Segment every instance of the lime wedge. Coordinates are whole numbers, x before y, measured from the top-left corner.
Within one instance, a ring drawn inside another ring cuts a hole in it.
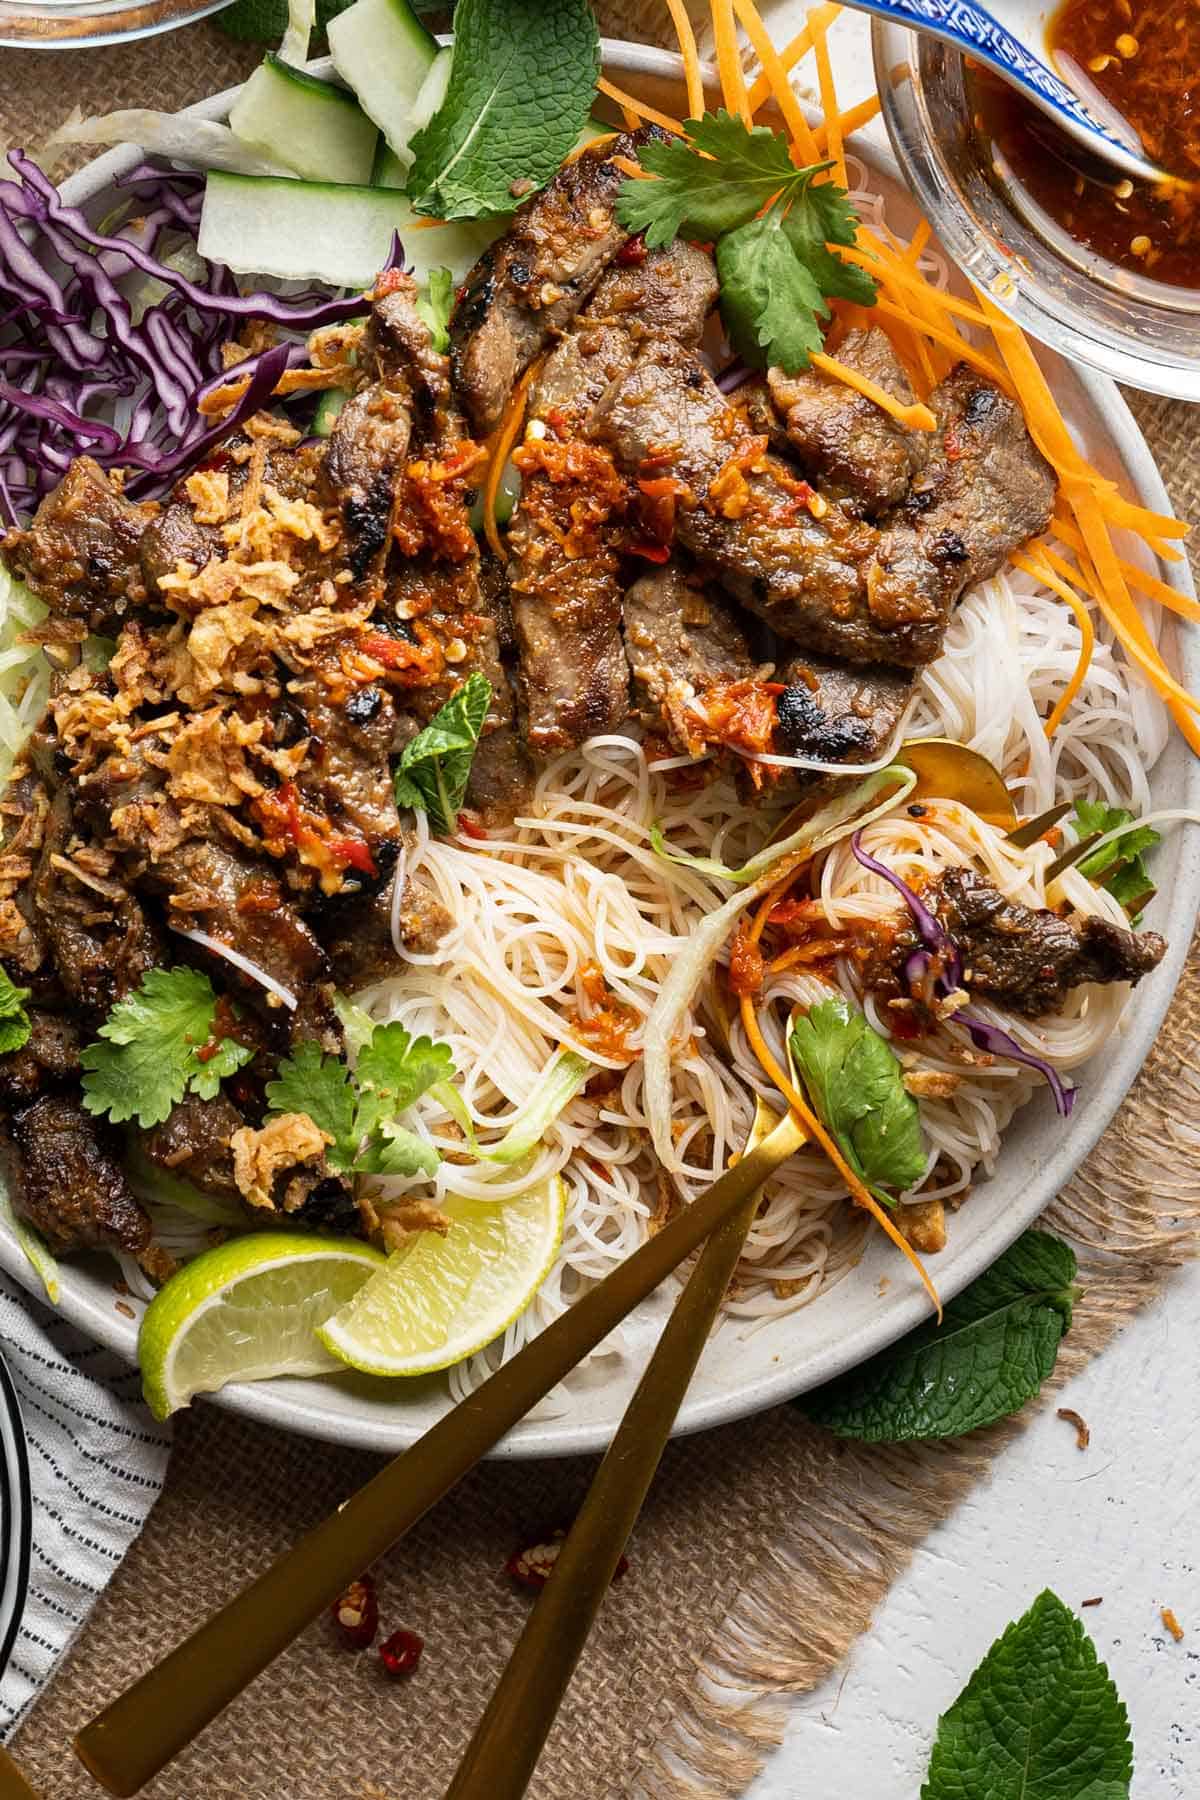
[[[447,1367],[486,1345],[529,1305],[556,1258],[561,1240],[567,1189],[558,1176],[512,1200],[491,1202],[454,1197],[441,1204],[452,1224],[446,1236],[426,1231],[392,1257],[316,1335],[336,1358],[360,1371],[385,1376],[419,1375]]]
[[[160,1420],[188,1404],[196,1393],[216,1391],[228,1382],[261,1380],[283,1375],[311,1375],[337,1371],[344,1365],[321,1347],[314,1330],[349,1301],[370,1276],[387,1266],[385,1256],[363,1243],[275,1231],[233,1239],[188,1263],[171,1278],[147,1308],[139,1335],[139,1354],[145,1399]]]

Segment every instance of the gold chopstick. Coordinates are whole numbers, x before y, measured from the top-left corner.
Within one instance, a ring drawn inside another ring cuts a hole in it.
[[[1055,805],[1011,830],[1006,834],[1007,840],[1017,848],[1029,848],[1073,810],[1074,801],[1068,800]]]
[[[761,1199],[762,1187],[756,1188],[710,1237],[672,1313],[526,1625],[446,1793],[446,1800],[521,1800],[650,1485]],[[779,1124],[760,1099],[749,1143],[751,1150]],[[805,1133],[793,1117],[797,1148]]]
[[[28,1783],[15,1762],[4,1748],[0,1745],[0,1800],[39,1800],[36,1792]]]
[[[803,1140],[802,1127],[789,1115],[739,1162],[506,1364],[235,1598],[85,1726],[75,1741],[76,1752],[96,1781],[122,1800],[137,1793],[367,1567],[386,1553],[517,1422],[788,1159]]]

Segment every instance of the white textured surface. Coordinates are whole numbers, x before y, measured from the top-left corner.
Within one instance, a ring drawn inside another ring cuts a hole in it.
[[[1200,1267],[1192,1267],[1054,1402],[1078,1411],[1091,1427],[1091,1446],[1081,1454],[1071,1427],[1049,1410],[997,1459],[992,1476],[926,1542],[848,1659],[818,1691],[796,1703],[786,1739],[750,1792],[754,1800],[917,1800],[940,1713],[951,1703],[998,1634],[1048,1586],[1075,1609],[1084,1598],[1103,1596],[1103,1604],[1080,1613],[1128,1708],[1136,1754],[1132,1800],[1196,1800],[1200,1793]],[[867,20],[850,15],[830,35],[831,54],[841,103],[853,103],[873,87]],[[790,1],[767,11],[777,44],[798,29],[805,5]],[[1160,1607],[1172,1607],[1187,1635],[1176,1645],[1160,1623]]]
[[[1073,1429],[1050,1408],[998,1459],[993,1474],[926,1543],[844,1665],[816,1692],[796,1704],[785,1742],[750,1792],[758,1800],[916,1800],[940,1712],[950,1704],[995,1638],[1047,1586],[1075,1609],[1086,1597],[1103,1596],[1103,1604],[1080,1613],[1129,1710],[1135,1750],[1134,1800],[1193,1800],[1200,1790],[1200,1430],[1200,1267],[1193,1266],[1054,1402],[1077,1410],[1092,1429],[1089,1449],[1078,1451]],[[1173,1607],[1186,1635],[1177,1645],[1161,1624],[1160,1607]]]

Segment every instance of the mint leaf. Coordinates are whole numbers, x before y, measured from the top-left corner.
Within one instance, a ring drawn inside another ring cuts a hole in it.
[[[872,1189],[891,1187],[901,1191],[919,1181],[927,1164],[916,1102],[903,1086],[901,1065],[886,1041],[870,1027],[864,1015],[839,995],[816,1004],[793,1028],[788,1044],[811,1098],[824,1123],[835,1134],[853,1168]]]
[[[418,296],[415,309],[430,331],[432,349],[441,355],[449,349],[449,322],[454,303],[455,285],[452,272],[449,268],[441,267],[430,270],[428,281],[428,295]]]
[[[1144,854],[1162,842],[1160,834],[1151,827],[1135,825],[1133,814],[1125,809],[1111,808],[1102,803],[1082,800],[1077,803],[1072,822],[1078,839],[1100,832],[1106,833],[1128,823],[1132,828],[1082,859],[1078,865],[1080,871],[1096,884],[1110,891],[1135,921],[1157,890],[1144,863]]]
[[[447,94],[432,120],[411,140],[412,165],[406,190],[416,211],[449,220],[511,213],[514,181],[541,186],[555,174],[587,120],[600,70],[600,45],[595,17],[587,0],[461,0],[455,12],[455,51]]]
[[[716,250],[721,316],[731,343],[746,362],[757,367],[766,362],[791,370],[806,365],[811,351],[820,350],[824,338],[817,319],[829,316],[819,288],[792,250],[779,209],[775,208],[720,238]]]
[[[393,782],[397,806],[427,811],[434,830],[446,834],[456,831],[476,746],[491,703],[492,689],[487,677],[475,672],[423,729],[405,745]]]
[[[657,180],[629,179],[623,184],[617,202],[617,217],[632,231],[644,231],[648,248],[663,247],[679,235],[701,241],[711,241],[749,221],[797,175],[785,138],[764,126],[748,127],[724,110],[685,123],[691,143],[679,139],[642,146],[638,163]]]
[[[0,1054],[5,1054],[21,1049],[28,1042],[32,1027],[23,1002],[29,999],[31,990],[16,986],[0,967]]]
[[[297,1046],[292,1055],[281,1062],[277,1077],[266,1085],[266,1099],[271,1113],[305,1113],[333,1142],[326,1153],[331,1167],[344,1171],[352,1169],[359,1147],[359,1139],[355,1129],[356,1099],[348,1066],[338,1057],[324,1054],[314,1042],[303,1042]]]
[[[1015,1412],[1037,1393],[1054,1367],[1061,1339],[1071,1320],[1077,1262],[1069,1246],[1045,1232],[1027,1231],[983,1274],[946,1307],[942,1325],[924,1325],[851,1372],[805,1396],[798,1403],[807,1416],[840,1436],[872,1442],[895,1442],[959,1436]]]
[[[1127,1800],[1134,1765],[1127,1712],[1081,1621],[1048,1589],[1021,1618],[1008,1626],[978,1667],[963,1692],[941,1719],[920,1800]]]
[[[117,1004],[99,1030],[100,1041],[82,1051],[84,1107],[95,1115],[107,1114],[114,1124],[135,1120],[144,1129],[163,1122],[189,1089],[208,1099],[215,1098],[220,1080],[253,1059],[254,1048],[229,1037],[213,1040],[217,1000],[208,977],[190,967],[149,970],[138,989]]]

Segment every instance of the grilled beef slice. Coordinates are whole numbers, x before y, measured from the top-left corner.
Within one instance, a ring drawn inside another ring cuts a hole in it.
[[[123,618],[145,601],[145,588],[139,560],[139,546],[143,531],[159,510],[155,504],[136,504],[126,499],[108,474],[89,456],[76,457],[61,482],[40,504],[29,529],[10,531],[2,542],[7,565],[35,591],[56,618],[76,622],[91,632],[114,636]]]
[[[109,1247],[140,1255],[150,1247],[150,1222],[130,1189],[120,1165],[120,1144],[117,1135],[84,1112],[76,1097],[48,1094],[14,1115],[11,1122],[12,1139],[17,1151],[14,1201],[17,1212],[29,1220],[43,1236],[52,1252],[59,1255],[78,1249]]]
[[[611,384],[592,420],[630,474],[650,468],[674,474],[695,498],[679,505],[678,540],[733,593],[777,631],[812,651],[852,661],[918,667],[938,655],[952,604],[967,585],[997,570],[1013,547],[1047,524],[1053,503],[1054,479],[1027,436],[1017,408],[981,377],[957,368],[933,397],[941,431],[928,465],[895,522],[880,530],[831,503],[814,518],[786,467],[749,434],[705,370],[680,347],[656,342],[645,345],[632,372]]]
[[[455,385],[480,436],[493,431],[518,380],[541,350],[568,326],[588,298],[607,266],[629,237],[614,215],[615,196],[625,176],[612,159],[636,157],[641,144],[664,136],[656,127],[648,127],[588,150],[558,172],[549,185],[519,208],[507,234],[484,253],[469,275],[451,320],[451,348]]]
[[[246,1122],[228,1097],[219,1093],[214,1100],[203,1100],[191,1093],[178,1102],[165,1120],[140,1136],[139,1144],[142,1152],[153,1165],[211,1195],[232,1200],[237,1198],[230,1138]]]
[[[745,633],[730,604],[674,559],[637,580],[623,597],[624,642],[632,674],[635,702],[642,721],[649,729],[664,730],[672,747],[681,754],[697,754],[705,741],[688,709],[715,683],[752,678],[756,667]]]
[[[390,888],[372,896],[364,896],[342,908],[329,940],[330,963],[339,988],[350,994],[396,973],[401,965],[394,946],[391,923],[392,901]],[[420,955],[432,955],[453,924],[451,916],[434,894],[421,882],[408,879],[402,898],[399,919],[400,938],[407,948]]]
[[[0,1106],[11,1108],[26,1105],[47,1089],[70,1082],[78,1073],[80,1066],[80,1041],[78,1028],[70,1017],[29,1006],[30,1037],[24,1047],[0,1057]]]
[[[912,481],[927,459],[930,434],[907,429],[874,403],[845,384],[812,368],[790,376],[773,367],[766,376],[765,407],[751,417],[755,430],[769,429],[779,448],[797,457],[805,473],[819,483],[822,494],[854,513],[872,518],[903,501]],[[872,328],[850,331],[837,349],[838,359],[908,405],[914,398],[908,379],[883,330]]]
[[[854,764],[873,761],[885,751],[913,694],[914,677],[907,671],[883,666],[843,664],[806,654],[794,657],[777,674],[786,689],[777,699],[776,749],[781,753],[811,758],[822,762]]]
[[[49,949],[58,980],[66,994],[89,1011],[102,1016],[138,986],[148,971],[167,960],[163,934],[107,855],[98,860],[87,828],[75,816],[65,787],[55,797],[49,814],[40,860],[30,888],[40,932]]]
[[[1004,897],[983,875],[963,866],[945,870],[921,895],[960,949],[966,990],[1026,1017],[1039,1018],[1060,1010],[1070,989],[1085,982],[1135,984],[1159,964],[1167,948],[1165,940],[1155,932],[1134,933],[1095,916],[1064,918],[1049,910],[1034,910]],[[903,971],[909,955],[923,947],[916,930],[906,924],[888,945],[872,955],[863,970],[866,986],[889,997],[909,997]]]
[[[709,255],[683,243],[647,255],[639,265],[611,268],[565,339],[550,355],[530,395],[530,421],[543,437],[528,435],[516,459],[524,477],[521,498],[509,535],[512,613],[520,657],[519,690],[527,739],[535,755],[548,756],[620,725],[629,710],[629,673],[620,634],[622,586],[620,532],[629,498],[607,452],[586,441],[586,424],[601,393],[634,364],[647,317],[686,345],[697,345],[718,290]]]
[[[380,572],[387,553],[394,511],[401,487],[415,416],[427,412],[430,402],[424,379],[430,336],[415,308],[416,286],[410,277],[389,277],[389,290],[375,299],[359,356],[366,384],[346,403],[333,426],[325,461],[325,479],[339,501],[349,550],[349,567],[356,581]]]

